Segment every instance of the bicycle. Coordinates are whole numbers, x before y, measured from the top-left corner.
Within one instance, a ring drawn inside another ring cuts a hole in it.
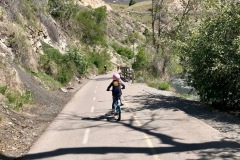
[[[113,112],[112,110],[110,114],[106,114],[107,120],[108,121],[113,120],[113,119],[117,121],[120,121],[121,119],[121,108],[117,100],[114,105],[115,108]]]

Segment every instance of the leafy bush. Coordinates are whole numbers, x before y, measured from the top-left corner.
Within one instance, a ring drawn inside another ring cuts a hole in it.
[[[128,59],[132,59],[134,56],[134,54],[132,50],[127,47],[124,47],[116,43],[113,43],[112,46],[114,49],[118,54],[128,58]]]
[[[48,1],[49,11],[54,18],[59,21],[64,28],[68,31],[73,33],[78,39],[85,43],[90,44],[105,44],[105,38],[106,22],[107,16],[106,7],[101,7],[94,9],[90,7],[87,8],[81,7],[72,0],[65,0],[67,1],[59,0],[50,0]]]
[[[66,1],[60,0],[48,0],[48,5],[50,14],[56,19],[60,20],[62,23],[62,21],[70,19],[72,15],[75,15],[78,9],[79,8],[75,5],[73,0],[64,0]]]
[[[74,30],[78,35],[82,41],[88,44],[105,44],[105,37],[106,21],[106,17],[107,17],[106,13],[106,9],[105,7],[101,7],[94,10],[82,10],[78,12],[74,18],[76,25],[74,28]]]
[[[89,63],[94,65],[97,69],[98,67],[98,73],[104,73],[104,65],[107,65],[107,68],[110,68],[111,65],[109,61],[110,60],[110,56],[105,50],[101,52],[92,52],[88,53],[88,57]]]
[[[88,62],[87,57],[82,53],[81,52],[78,48],[71,46],[73,47],[69,47],[67,52],[67,56],[69,59],[69,61],[72,61],[74,63],[78,74],[82,75],[86,72],[89,65]]]
[[[221,10],[222,12],[204,22],[198,33],[194,33],[184,47],[182,51],[188,56],[189,72],[189,80],[191,84],[199,93],[201,100],[206,103],[214,106],[220,109],[231,109],[229,110],[238,109],[239,111],[240,101],[240,55],[240,32],[239,28],[240,24],[240,3],[232,3],[228,5],[223,5]]]
[[[43,43],[43,49],[45,54],[40,57],[41,68],[43,69],[46,74],[53,76],[55,80],[59,81],[61,84],[65,84],[69,82],[73,77],[76,73],[80,75],[84,74],[87,69],[88,65],[87,60],[81,53],[77,48],[71,47],[68,49],[67,54],[62,54],[56,49],[45,43]]]
[[[149,59],[148,55],[147,55],[145,50],[144,47],[139,47],[138,50],[138,52],[136,56],[135,61],[132,66],[132,67],[134,70],[138,70],[147,69],[147,68],[149,64]]]

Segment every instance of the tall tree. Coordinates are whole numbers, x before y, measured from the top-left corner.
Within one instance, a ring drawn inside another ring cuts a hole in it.
[[[179,0],[179,6],[183,6],[180,9],[180,7],[175,10],[169,10],[169,4],[165,1],[167,0],[152,0],[152,24],[153,42],[153,46],[155,49],[155,56],[153,64],[154,64],[153,68],[155,73],[159,76],[160,76],[164,79],[168,79],[167,69],[170,59],[170,52],[172,44],[172,43],[176,38],[178,32],[181,28],[187,18],[188,15],[191,10],[196,9],[193,7],[197,4],[196,0]]]

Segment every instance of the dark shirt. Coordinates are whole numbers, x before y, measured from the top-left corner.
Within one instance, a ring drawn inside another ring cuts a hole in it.
[[[122,93],[121,89],[125,89],[125,85],[122,83],[118,81],[114,80],[113,80],[107,88],[107,91],[109,91],[112,86],[112,95],[115,96],[121,96],[122,94]]]

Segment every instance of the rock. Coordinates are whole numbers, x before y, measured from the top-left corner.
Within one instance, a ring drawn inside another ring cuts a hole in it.
[[[62,92],[67,93],[68,92],[67,89],[63,88],[60,88]]]

